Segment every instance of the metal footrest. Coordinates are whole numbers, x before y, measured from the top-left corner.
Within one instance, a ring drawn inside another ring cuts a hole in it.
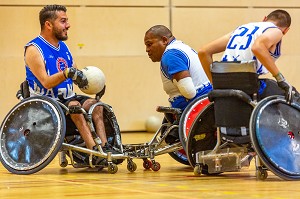
[[[152,158],[152,156],[154,156],[155,145],[151,145],[147,143],[142,143],[144,144],[127,144],[123,146],[124,148],[124,152],[127,156],[135,158]]]
[[[196,153],[196,164],[200,164],[209,166],[208,167],[208,173],[216,173],[234,171],[239,171],[241,168],[241,161],[243,157],[247,155],[247,149],[243,147],[237,147],[233,148],[220,149],[214,153],[213,154],[211,150],[203,151]]]

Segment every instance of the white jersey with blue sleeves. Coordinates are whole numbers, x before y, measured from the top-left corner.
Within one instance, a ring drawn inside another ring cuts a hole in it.
[[[58,47],[54,46],[48,42],[40,35],[25,45],[25,51],[28,46],[32,45],[36,47],[39,51],[44,61],[45,65],[45,69],[48,75],[50,76],[57,73],[62,71],[66,68],[69,68],[73,66],[73,59],[71,54],[67,46],[64,42],[60,41]],[[29,85],[30,95],[44,95],[55,99],[59,99],[58,95],[66,99],[70,98],[76,95],[73,90],[73,83],[72,79],[68,78],[63,82],[56,86],[50,89],[45,88],[40,82],[34,75],[29,68],[26,64],[26,79]]]
[[[271,22],[256,22],[254,23],[250,23],[240,26],[235,30],[234,30],[228,43],[225,51],[222,58],[222,61],[244,61],[257,60],[257,72],[260,76],[260,74],[265,74],[269,72],[260,62],[255,56],[252,51],[251,48],[256,38],[263,34],[267,29],[272,28],[279,28]],[[281,41],[276,45],[276,49],[274,52],[270,52],[271,55],[275,60],[279,58],[280,54],[281,46]]]
[[[210,84],[209,80],[206,75],[202,67],[196,51],[195,51],[189,46],[185,44],[181,41],[174,39],[168,45],[165,50],[162,56],[161,63],[161,76],[163,84],[164,91],[169,95],[169,99],[174,97],[182,95],[181,94],[178,88],[173,84],[172,80],[174,74],[179,72],[188,70],[189,72],[196,90],[201,88],[205,85]]]

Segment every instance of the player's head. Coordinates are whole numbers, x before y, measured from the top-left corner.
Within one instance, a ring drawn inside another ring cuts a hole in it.
[[[289,13],[287,11],[278,9],[279,10],[275,10],[269,14],[266,18],[266,21],[273,21],[278,27],[283,29],[284,30],[288,30],[291,24],[291,17]]]
[[[163,54],[169,42],[174,38],[171,31],[166,27],[163,25],[156,25],[152,27],[147,31],[146,31],[144,39],[144,43],[146,46],[146,53],[147,51],[149,57],[153,62],[157,62],[161,60]]]
[[[65,6],[61,5],[57,5],[53,4],[55,5],[47,5],[41,10],[39,14],[39,19],[42,32],[45,28],[49,28],[52,32],[55,37],[59,40],[67,40],[68,36],[67,31],[70,26],[69,22],[68,24],[68,19],[66,15],[67,10]]]

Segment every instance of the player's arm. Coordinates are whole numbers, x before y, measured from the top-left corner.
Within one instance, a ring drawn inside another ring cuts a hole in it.
[[[172,80],[175,85],[176,85],[180,92],[184,97],[188,99],[192,99],[196,94],[196,89],[194,85],[191,77],[189,71],[185,70],[174,74],[173,76],[173,80]]]
[[[229,33],[221,37],[202,47],[198,52],[198,56],[205,72],[210,81],[212,82],[212,78],[211,74],[210,67],[213,61],[213,55],[217,53],[223,52],[226,48],[226,47],[231,35],[231,33]]]
[[[282,39],[283,34],[280,29],[275,28],[271,28],[267,30],[264,33],[256,39],[251,49],[254,54],[256,57],[266,68],[274,77],[278,74],[279,74],[279,70],[276,65],[274,60],[270,54],[270,52],[274,51],[275,48],[277,43]]]
[[[286,99],[289,103],[290,102],[292,98],[292,93],[293,87],[288,83],[284,77],[280,72],[275,63],[275,62],[269,52],[269,51],[273,52],[275,49],[277,44],[282,38],[283,34],[281,30],[276,28],[271,28],[264,32],[261,36],[256,39],[252,47],[252,51],[259,61],[266,67],[269,72],[273,75],[277,82],[279,87],[283,89],[285,92]]]
[[[64,72],[62,72],[49,76],[46,71],[44,62],[40,53],[36,47],[31,45],[26,48],[25,55],[25,61],[27,65],[35,76],[45,88],[50,89],[54,87],[62,82],[66,79],[63,73]]]

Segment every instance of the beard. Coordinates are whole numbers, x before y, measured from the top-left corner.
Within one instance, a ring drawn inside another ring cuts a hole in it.
[[[55,37],[55,38],[61,41],[64,41],[68,39],[68,35],[63,35],[63,30],[59,30],[56,28],[53,29],[53,33]]]

